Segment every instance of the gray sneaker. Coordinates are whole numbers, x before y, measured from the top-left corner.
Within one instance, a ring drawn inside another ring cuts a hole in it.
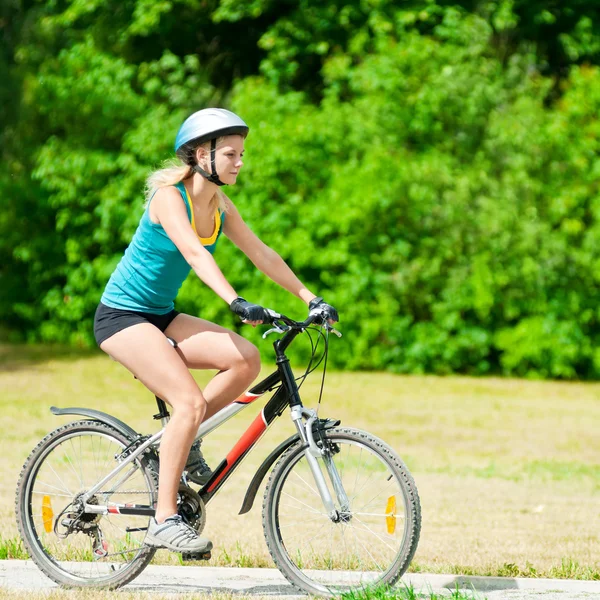
[[[187,479],[198,485],[205,485],[213,474],[213,472],[207,464],[200,449],[201,441],[197,441],[192,444],[185,468],[187,472]]]
[[[208,552],[212,549],[212,542],[205,538],[200,537],[196,531],[191,527],[184,523],[180,515],[173,515],[160,524],[158,524],[153,516],[150,520],[145,541],[146,545],[158,548],[164,548],[185,554],[196,554]]]

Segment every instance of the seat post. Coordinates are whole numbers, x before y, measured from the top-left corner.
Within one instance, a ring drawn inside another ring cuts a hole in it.
[[[159,396],[155,396],[159,412],[152,417],[156,420],[161,420],[164,427],[168,422],[170,415],[165,402]]]

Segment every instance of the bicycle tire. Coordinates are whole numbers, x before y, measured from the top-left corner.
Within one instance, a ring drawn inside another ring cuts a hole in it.
[[[42,493],[35,488],[41,469],[43,475],[47,466],[61,481],[54,487],[70,489],[57,472],[62,462],[66,464],[65,474],[70,467],[77,477],[80,471],[82,484],[87,475],[81,466],[78,470],[63,447],[63,457],[59,460],[58,450],[70,440],[70,445],[76,452],[78,439],[80,455],[84,455],[86,446],[82,446],[84,436],[97,436],[102,445],[107,444],[105,461],[101,467],[108,463],[107,471],[100,476],[106,476],[117,463],[112,461],[110,456],[111,442],[117,450],[126,448],[132,441],[123,434],[107,424],[91,420],[82,420],[61,426],[44,437],[29,455],[21,471],[17,486],[15,508],[17,525],[24,544],[31,558],[44,574],[64,588],[91,588],[114,589],[124,585],[139,575],[151,560],[157,549],[143,545],[143,529],[138,528],[141,545],[134,550],[126,551],[120,555],[134,554],[133,558],[128,564],[118,563],[119,570],[111,563],[101,563],[108,575],[92,577],[92,564],[99,564],[98,560],[90,559],[90,577],[69,572],[69,564],[74,571],[81,564],[82,571],[87,569],[87,553],[83,553],[84,561],[74,560],[69,557],[69,548],[64,548],[65,558],[59,559],[51,554],[48,548],[51,543],[57,546],[61,543],[52,539],[52,532],[45,528],[48,517],[42,515],[41,524],[39,515],[34,515],[34,504]],[[152,458],[143,455],[134,462],[141,480],[147,489],[133,492],[116,490],[115,494],[141,493],[153,505],[157,499],[157,478],[158,466]],[[53,502],[70,505],[67,494],[52,492],[53,484],[43,483],[38,484],[49,491],[50,497],[59,497]],[[105,530],[109,526],[119,529],[110,521],[111,515],[100,515],[95,522],[104,524]],[[82,544],[87,543],[82,532],[66,536],[81,535]],[[127,521],[128,516],[116,515],[121,521]],[[123,532],[131,537],[131,533],[125,528]],[[55,524],[64,511],[56,519],[51,519]],[[90,437],[93,448],[95,441]],[[116,551],[113,556],[120,554]]]
[[[344,452],[349,456],[351,452],[350,447],[360,448],[360,457],[364,449],[376,472],[385,468],[391,473],[383,485],[389,490],[397,489],[404,506],[404,524],[401,541],[389,567],[378,576],[369,574],[363,581],[360,568],[367,565],[359,560],[359,568],[354,573],[344,570],[346,565],[356,565],[356,557],[335,559],[341,545],[347,549],[345,534],[350,540],[350,526],[354,527],[357,540],[366,533],[369,537],[365,544],[360,543],[370,555],[369,540],[375,541],[371,534],[387,543],[386,534],[379,534],[364,523],[362,514],[372,514],[359,511],[358,491],[352,498],[350,509],[345,518],[334,525],[324,512],[320,515],[318,505],[323,509],[320,497],[301,474],[297,476],[313,491],[307,492],[316,504],[308,510],[310,499],[294,500],[289,493],[283,494],[285,486],[289,489],[302,484],[286,483],[296,468],[300,469],[304,454],[304,445],[299,442],[287,450],[279,459],[272,471],[264,493],[263,508],[263,528],[268,549],[276,565],[289,582],[300,591],[315,595],[331,597],[340,593],[362,590],[366,587],[392,586],[406,571],[417,549],[421,525],[421,507],[415,482],[405,465],[395,452],[381,440],[370,434],[359,430],[346,428],[337,428],[326,431],[327,444],[333,448],[348,445],[348,452],[343,447],[339,452],[343,455],[338,461],[343,470],[344,488],[350,487],[347,482],[356,451],[352,448],[352,457],[344,459]],[[323,548],[329,540],[330,549],[329,556],[302,556],[302,552],[297,550],[294,557],[292,537],[282,534],[285,527],[291,527],[285,522],[281,523],[280,510],[284,505],[282,497],[288,502],[298,502],[291,507],[299,513],[308,512],[310,517],[299,520],[297,529],[315,527],[318,533],[307,542],[312,546],[312,540],[321,535]],[[384,523],[383,515],[374,515],[374,527]],[[347,577],[348,581],[335,582],[338,577]],[[354,484],[354,492],[358,486],[358,477]],[[335,539],[344,541],[336,546]],[[374,500],[385,491],[381,491],[375,496]],[[371,556],[376,565],[380,567],[375,558]],[[393,525],[399,519],[394,516]],[[328,484],[334,498],[332,486]],[[319,570],[321,564],[326,570]],[[386,499],[383,495],[380,504]],[[328,534],[327,527],[333,532]]]

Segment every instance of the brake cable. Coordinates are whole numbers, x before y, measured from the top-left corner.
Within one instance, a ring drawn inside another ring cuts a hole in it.
[[[325,348],[323,356],[324,358],[323,374],[322,376],[321,387],[316,412],[318,416],[318,414],[321,403],[326,373],[328,353],[329,347],[329,329],[327,329],[324,337],[325,341]],[[318,364],[320,364],[320,360]]]
[[[313,361],[317,351],[320,340],[318,338],[316,345],[313,343],[312,336],[308,333],[309,329],[316,331],[319,335],[325,339],[322,332],[318,328],[314,327],[310,327],[305,330],[308,336],[311,343],[311,357],[305,373],[294,380],[301,381],[297,388],[300,388],[309,374],[316,370],[323,360],[325,354],[321,355],[321,356],[314,366],[312,366]]]
[[[308,327],[304,330],[307,334],[311,345],[311,356],[304,374],[295,378],[295,382],[299,382],[298,389],[301,387],[308,376],[310,374],[318,368],[320,364],[324,361],[323,373],[316,412],[318,413],[321,404],[324,387],[326,372],[329,347],[329,328],[325,326],[326,332],[326,336],[319,327]],[[316,355],[321,338],[323,338],[325,346],[323,353],[313,367],[313,361]],[[316,345],[313,341],[312,337],[309,332],[311,329],[317,332],[320,337],[317,340]],[[282,386],[280,385],[275,389],[278,389]]]

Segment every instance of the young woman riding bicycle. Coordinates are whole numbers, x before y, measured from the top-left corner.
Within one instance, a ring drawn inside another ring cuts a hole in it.
[[[197,445],[190,450],[195,435],[201,423],[238,397],[259,374],[261,357],[255,346],[234,332],[197,317],[176,312],[173,302],[181,285],[191,269],[246,323],[256,326],[265,320],[264,308],[240,298],[211,257],[222,232],[268,277],[304,301],[311,309],[319,306],[333,323],[339,319],[336,310],[306,288],[278,254],[259,239],[244,222],[233,202],[220,190],[221,186],[235,184],[241,167],[248,127],[240,117],[227,110],[210,108],[193,113],[183,124],[176,137],[175,148],[179,163],[151,174],[148,179],[146,208],[133,239],[108,282],[95,316],[94,329],[96,340],[101,349],[122,364],[156,395],[168,402],[173,410],[161,442],[158,499],[155,518],[151,519],[146,538],[146,544],[179,552],[203,552],[212,549],[212,542],[201,537],[178,516],[176,501],[179,482],[184,469],[188,471],[188,478],[201,485],[212,475]],[[188,369],[217,369],[217,373],[204,390],[200,390]],[[177,341],[175,349],[167,338]]]

